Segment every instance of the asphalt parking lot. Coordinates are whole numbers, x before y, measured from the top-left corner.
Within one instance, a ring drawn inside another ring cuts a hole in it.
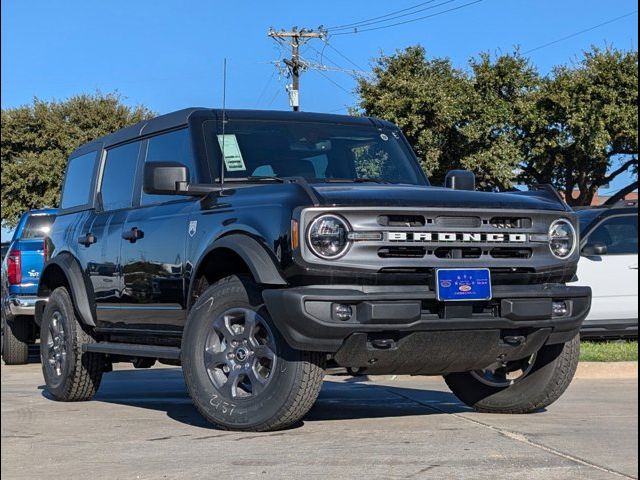
[[[320,398],[302,425],[287,431],[263,434],[226,432],[213,429],[200,418],[188,398],[179,368],[163,367],[146,370],[120,369],[105,376],[97,399],[84,403],[61,403],[49,400],[43,392],[40,364],[2,368],[1,412],[2,424],[1,472],[3,479],[53,478],[130,479],[194,478],[497,478],[556,479],[579,478],[636,478],[638,473],[638,379],[608,380],[575,380],[567,394],[547,411],[527,416],[486,415],[471,412],[457,401],[439,378],[366,379],[345,377],[327,377]]]

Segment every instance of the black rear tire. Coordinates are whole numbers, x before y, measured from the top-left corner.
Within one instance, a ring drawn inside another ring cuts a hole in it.
[[[476,410],[481,412],[492,413],[521,414],[530,413],[543,409],[555,402],[565,391],[571,382],[577,368],[580,351],[580,339],[578,335],[573,339],[565,344],[549,345],[545,346],[537,353],[531,369],[525,376],[508,386],[501,387],[489,385],[479,380],[479,376],[470,372],[452,374],[445,376],[445,381],[454,394],[462,401]]]
[[[104,354],[82,352],[82,344],[95,342],[93,337],[83,324],[77,319],[70,295],[65,287],[58,287],[51,294],[44,311],[42,320],[40,340],[40,353],[43,373],[47,390],[54,399],[61,401],[84,401],[92,399],[99,387],[106,364]]]
[[[272,431],[286,428],[300,421],[316,400],[322,384],[323,374],[323,357],[320,353],[298,351],[291,348],[276,329],[263,303],[260,288],[248,277],[230,276],[212,285],[200,296],[190,312],[182,340],[182,366],[188,391],[197,409],[210,422],[221,428],[246,431]],[[265,372],[257,383],[255,372],[257,368]],[[270,351],[267,360],[260,357],[261,352]],[[259,331],[255,338],[251,337],[251,331]],[[218,360],[210,360],[215,354]]]
[[[28,363],[28,349],[30,341],[30,336],[32,329],[31,318],[26,316],[18,316],[4,319],[2,327],[2,357],[6,365],[19,365]]]

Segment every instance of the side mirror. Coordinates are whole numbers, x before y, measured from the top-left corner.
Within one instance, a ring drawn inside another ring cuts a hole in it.
[[[475,190],[475,175],[473,172],[466,170],[451,170],[446,174],[445,179],[445,187],[456,190],[467,190],[471,191]]]
[[[606,255],[608,252],[608,248],[604,243],[598,242],[588,244],[583,248],[581,252],[583,256],[597,256]]]
[[[143,191],[148,194],[170,195],[174,195],[178,193],[178,182],[187,183],[189,180],[189,171],[187,166],[177,162],[154,162],[145,164],[144,169]]]

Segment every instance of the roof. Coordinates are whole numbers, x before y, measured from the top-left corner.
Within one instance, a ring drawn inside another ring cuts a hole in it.
[[[174,128],[186,126],[191,118],[195,113],[204,118],[209,117],[213,120],[221,115],[221,110],[199,107],[191,107],[159,116],[139,122],[131,126],[121,129],[83,145],[75,151],[74,155],[128,141],[139,137]],[[228,119],[289,121],[308,122],[337,123],[359,125],[377,125],[392,127],[392,123],[384,120],[365,117],[319,113],[283,111],[226,109],[224,114]]]

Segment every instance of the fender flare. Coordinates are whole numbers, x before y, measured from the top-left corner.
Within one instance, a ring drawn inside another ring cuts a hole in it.
[[[48,276],[54,271],[54,266],[62,270],[63,274],[66,278],[72,300],[80,320],[85,324],[91,326],[95,326],[95,304],[90,286],[82,271],[80,264],[76,258],[68,252],[62,252],[62,253],[50,259],[46,264],[41,275],[40,282],[38,289],[38,297],[43,298],[47,296],[44,287],[47,283]]]
[[[239,233],[232,233],[219,238],[212,243],[203,253],[197,263],[194,270],[194,274],[199,271],[204,259],[212,252],[219,249],[227,249],[232,251],[238,255],[246,264],[257,283],[274,286],[286,286],[288,283],[283,277],[276,264],[276,261],[266,248],[255,239],[247,234]],[[190,279],[189,294],[190,299],[194,286],[194,276]]]

